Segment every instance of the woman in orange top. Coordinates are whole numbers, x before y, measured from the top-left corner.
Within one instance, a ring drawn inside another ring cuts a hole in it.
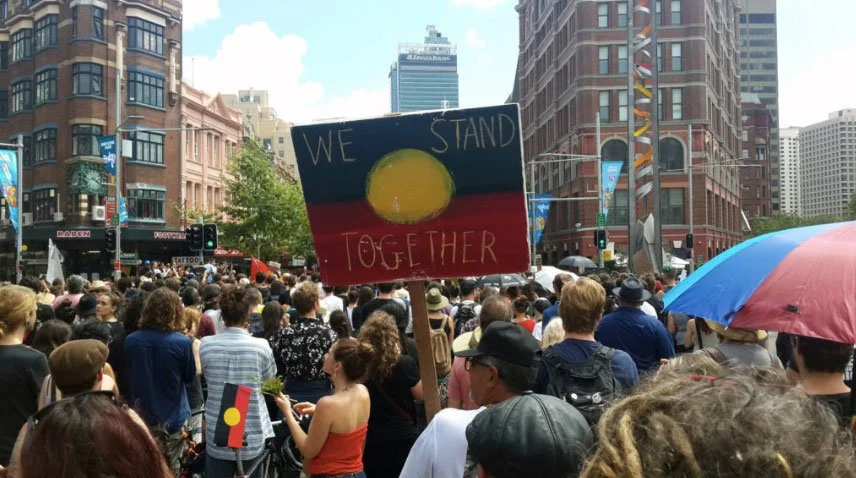
[[[275,402],[283,413],[295,443],[308,466],[304,465],[311,476],[360,478],[364,476],[362,460],[370,410],[370,397],[367,388],[358,382],[364,377],[373,356],[371,345],[353,340],[344,340],[334,343],[324,360],[323,371],[331,377],[335,394],[321,398],[315,405],[305,402],[294,405],[294,410],[299,414],[312,416],[308,434],[304,432],[292,412],[289,397],[280,393]]]

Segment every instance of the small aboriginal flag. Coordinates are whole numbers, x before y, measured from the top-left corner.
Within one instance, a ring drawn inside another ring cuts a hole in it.
[[[215,429],[214,444],[221,447],[242,448],[244,441],[243,437],[252,389],[248,387],[227,383],[224,387],[218,421]]]

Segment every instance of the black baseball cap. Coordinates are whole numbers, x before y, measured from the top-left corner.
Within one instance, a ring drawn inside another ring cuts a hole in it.
[[[477,282],[472,279],[463,279],[460,283],[460,289],[462,294],[467,295],[475,290],[478,286]]]
[[[494,357],[507,362],[519,365],[530,366],[535,364],[535,360],[540,349],[539,341],[521,326],[512,322],[498,321],[490,324],[483,333],[477,348],[455,353],[457,357],[470,357],[487,356]]]

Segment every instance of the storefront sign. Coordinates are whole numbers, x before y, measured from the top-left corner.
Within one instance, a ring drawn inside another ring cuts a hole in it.
[[[153,238],[156,240],[173,240],[182,241],[186,240],[186,233],[183,231],[153,231]]]
[[[56,239],[88,239],[92,238],[92,230],[56,230]]]
[[[214,257],[221,258],[241,258],[245,256],[241,251],[233,250],[218,249],[213,253]]]
[[[198,256],[176,256],[172,258],[173,265],[174,264],[177,266],[186,266],[191,265],[189,266],[201,265],[202,262]]]

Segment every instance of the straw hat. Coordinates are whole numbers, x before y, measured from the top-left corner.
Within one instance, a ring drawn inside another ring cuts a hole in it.
[[[768,337],[767,331],[761,330],[739,329],[739,328],[726,327],[720,323],[710,320],[705,320],[709,328],[717,334],[721,335],[728,340],[744,342],[758,342]]]
[[[428,291],[426,298],[427,306],[428,311],[437,311],[445,309],[449,304],[449,302],[447,298],[441,294],[440,290],[436,288],[433,288]]]

